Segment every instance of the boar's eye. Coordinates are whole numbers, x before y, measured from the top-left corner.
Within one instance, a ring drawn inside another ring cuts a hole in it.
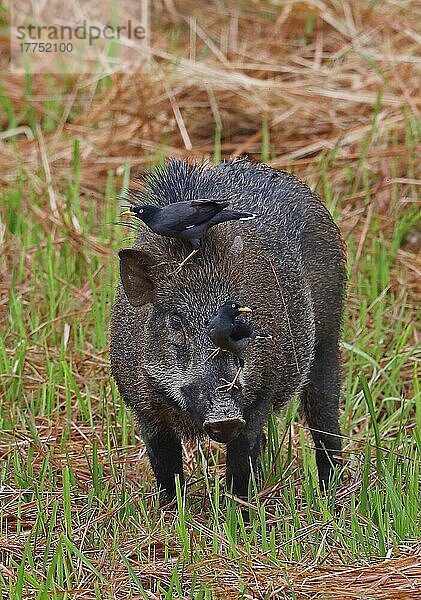
[[[170,345],[177,349],[177,360],[184,360],[185,356],[184,355],[187,349],[187,340],[185,328],[183,321],[181,317],[177,315],[170,315],[167,322],[168,332],[168,340]]]
[[[176,316],[177,315],[172,315],[169,320],[169,324],[172,330],[177,331],[182,331],[183,329],[183,323],[180,317]]]

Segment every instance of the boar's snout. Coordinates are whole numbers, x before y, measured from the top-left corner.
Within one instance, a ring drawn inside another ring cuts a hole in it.
[[[246,423],[244,419],[240,418],[230,418],[230,419],[211,421],[208,420],[204,422],[203,427],[204,430],[212,440],[222,443],[228,443],[235,439],[244,428]]]

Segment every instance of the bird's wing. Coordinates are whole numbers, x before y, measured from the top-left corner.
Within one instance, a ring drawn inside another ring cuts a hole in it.
[[[235,319],[233,329],[230,336],[235,342],[242,339],[251,337],[253,330],[253,328],[251,324],[240,319]]]
[[[171,204],[161,210],[160,218],[163,225],[175,231],[181,231],[201,225],[211,219],[226,206],[226,203],[213,201],[201,200],[196,200],[188,202],[183,202]]]
[[[225,208],[231,203],[228,201],[224,201],[213,199],[196,199],[189,202],[193,206],[202,206],[207,205],[217,207],[220,209]]]
[[[214,329],[217,325],[217,317],[216,315],[212,315],[206,322],[206,326],[208,330],[208,332]]]

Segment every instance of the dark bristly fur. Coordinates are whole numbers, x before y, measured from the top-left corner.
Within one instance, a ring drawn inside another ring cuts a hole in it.
[[[339,341],[345,280],[345,257],[339,232],[324,205],[308,187],[292,175],[241,159],[214,166],[194,166],[174,159],[147,176],[145,190],[140,193],[147,201],[162,205],[194,198],[232,196],[234,209],[259,213],[259,218],[245,223],[233,222],[221,225],[208,233],[200,254],[195,256],[176,277],[170,275],[173,263],[185,253],[183,242],[154,235],[146,229],[140,231],[133,249],[120,251],[122,284],[118,290],[111,323],[111,357],[112,371],[123,398],[136,414],[158,484],[166,499],[174,497],[174,475],[178,473],[182,480],[181,436],[202,436],[204,422],[232,423],[244,421],[245,425],[227,445],[227,484],[237,495],[246,496],[251,463],[257,474],[259,451],[265,440],[263,430],[271,407],[281,408],[297,393],[301,396],[304,412],[315,443],[320,482],[323,487],[328,484],[340,448],[338,418],[340,384]],[[250,344],[245,367],[235,388],[228,392],[217,389],[222,379],[231,380],[236,371],[235,357],[226,352],[207,362],[209,344],[205,321],[228,298],[234,298],[256,308],[254,320],[257,328],[272,336],[271,344]]]

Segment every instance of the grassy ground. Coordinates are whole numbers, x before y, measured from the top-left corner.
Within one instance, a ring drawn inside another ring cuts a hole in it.
[[[2,83],[2,126],[9,134],[1,146],[1,242],[0,451],[0,599],[129,598],[415,598],[421,594],[421,504],[420,500],[421,400],[416,370],[419,226],[417,154],[420,148],[414,43],[415,10],[411,3],[318,3],[255,4],[236,13],[219,14],[218,9],[168,4],[153,16],[154,64],[140,74],[118,74],[96,81],[9,76]],[[117,196],[134,169],[161,161],[167,155],[204,157],[213,160],[243,153],[297,173],[322,195],[341,228],[348,247],[350,281],[343,339],[343,390],[341,414],[345,463],[343,479],[325,499],[319,495],[311,440],[292,405],[281,418],[270,418],[268,451],[264,458],[265,484],[246,506],[251,523],[244,523],[240,502],[224,492],[224,448],[212,443],[184,448],[188,493],[178,497],[178,511],[159,511],[150,469],[134,420],[124,407],[108,372],[108,323],[117,277],[117,250],[131,241],[130,233],[111,225],[118,213]],[[165,58],[166,52],[179,59],[178,66]]]

